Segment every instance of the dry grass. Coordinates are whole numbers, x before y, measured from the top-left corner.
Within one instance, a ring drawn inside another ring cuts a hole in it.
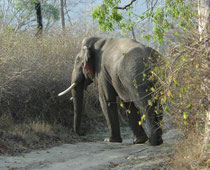
[[[71,75],[73,67],[74,59],[81,47],[81,42],[84,37],[91,35],[95,31],[90,32],[79,30],[69,31],[64,34],[59,31],[42,35],[41,37],[37,38],[30,32],[16,33],[9,31],[1,32],[0,35],[0,154],[7,154],[12,155],[32,149],[49,147],[64,142],[74,142],[78,140],[83,140],[76,137],[72,130],[73,122],[73,103],[70,101],[71,93],[58,98],[57,94],[69,87],[71,80]],[[101,111],[98,106],[93,104],[97,102],[97,94],[94,88],[89,88],[87,97],[85,97],[85,115],[89,114],[93,116]],[[86,129],[85,125],[93,123],[88,122],[83,119],[82,128]]]
[[[1,124],[0,122],[0,129],[8,129],[13,126],[14,123],[13,120],[12,116],[8,114],[7,116],[7,114],[3,114],[2,116],[1,114],[0,120]]]
[[[73,104],[69,101],[70,95],[66,95],[58,98],[57,94],[65,89],[70,85],[71,77],[71,72],[73,68],[74,57],[80,49],[80,44],[86,33],[79,31],[74,33],[70,32],[65,34],[55,33],[46,34],[38,39],[29,32],[15,34],[12,32],[3,32],[0,36],[0,126],[1,130],[7,131],[11,134],[20,137],[25,140],[26,145],[38,142],[40,138],[35,134],[39,133],[44,134],[65,132],[69,133],[72,126],[73,110]],[[208,69],[203,69],[202,62],[207,59],[206,47],[198,41],[200,36],[195,33],[184,34],[185,41],[175,47],[168,56],[168,61],[164,69],[165,81],[164,79],[163,93],[167,98],[170,103],[170,107],[164,109],[171,113],[176,120],[179,127],[185,132],[187,139],[178,146],[175,156],[172,162],[173,169],[196,169],[205,167],[205,160],[200,159],[201,151],[201,147],[205,116],[203,107],[200,102],[204,98],[206,94],[201,88],[204,78],[209,75]],[[88,89],[87,99],[84,104],[85,106],[84,112],[94,117],[99,112],[101,112],[94,85],[91,85]],[[89,123],[90,127],[93,124]]]
[[[84,37],[75,37],[69,33],[63,34],[57,34],[53,33],[44,35],[38,39],[29,33],[24,33],[14,34],[10,32],[6,32],[1,34],[0,42],[1,46],[0,51],[0,96],[0,116],[5,114],[6,115],[11,114],[15,122],[21,122],[33,120],[46,121],[51,123],[58,122],[69,126],[69,117],[72,113],[73,107],[69,100],[70,96],[66,95],[59,98],[56,95],[70,85],[71,77],[71,72],[73,68],[74,57],[80,49],[80,43]]]
[[[72,142],[75,137],[71,130],[73,123],[73,105],[70,100],[71,94],[60,97],[57,96],[58,93],[66,89],[71,84],[71,75],[73,67],[74,59],[81,47],[81,41],[86,35],[91,36],[91,33],[79,30],[77,31],[70,31],[63,34],[59,31],[42,35],[41,37],[37,38],[30,32],[16,33],[9,31],[1,32],[0,35],[0,147],[7,149],[0,152],[13,154],[17,148],[13,148],[14,143],[21,143],[20,147],[25,146],[31,148],[38,148],[44,145],[54,146],[59,140]],[[97,109],[98,105],[91,105],[97,101],[97,98],[95,88],[90,88],[88,91],[88,100],[84,100],[86,108],[85,113],[97,114],[101,110]]]
[[[1,131],[5,131],[15,136],[21,137],[23,140],[29,133],[33,132],[34,133],[39,133],[48,134],[53,133],[52,127],[53,126],[49,124],[44,122],[38,122],[32,121],[30,124],[29,122],[25,123],[17,123],[14,121],[12,116],[10,115],[3,114],[0,118],[1,125],[0,127]]]
[[[76,55],[78,49],[76,40],[70,40],[63,36],[55,35],[46,35],[38,39],[28,33],[20,34],[5,33],[6,35],[1,35],[1,44],[3,48],[1,48],[1,65],[0,94],[1,98],[0,100],[1,104],[0,113],[5,114],[11,114],[15,121],[21,121],[29,119],[32,120],[37,118],[41,121],[47,119],[52,122],[53,116],[58,116],[55,114],[59,114],[59,108],[65,108],[65,102],[59,103],[63,100],[57,98],[56,94],[70,84],[70,78],[73,60],[72,56]]]
[[[29,124],[29,126],[33,131],[43,133],[50,133],[52,130],[52,128],[50,124],[39,122],[34,122],[33,120],[33,122]]]
[[[198,170],[202,169],[206,169],[208,165],[207,164],[207,160],[205,160],[201,159],[202,151],[202,144],[203,140],[202,136],[195,133],[196,132],[192,132],[188,135],[187,139],[183,140],[181,143],[176,146],[176,152],[174,157],[171,162],[171,168],[175,169],[173,170],[188,169],[194,169]]]

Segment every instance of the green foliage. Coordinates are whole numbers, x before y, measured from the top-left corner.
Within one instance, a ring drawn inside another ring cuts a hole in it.
[[[151,36],[152,35],[143,35],[142,37],[148,41],[149,43]]]
[[[169,29],[173,29],[174,25],[173,27],[174,22],[176,22],[178,26],[184,30],[188,30],[193,28],[193,23],[192,18],[195,16],[196,12],[192,7],[191,4],[188,4],[187,1],[179,0],[165,0],[164,6],[160,6],[156,8],[156,10],[146,12],[140,17],[144,19],[146,18],[150,18],[155,24],[153,35],[154,36],[154,40],[158,42],[160,44],[162,44],[164,36],[166,35]]]
[[[142,114],[141,119],[138,123],[139,125],[140,127],[146,119],[146,114]]]
[[[131,30],[133,25],[134,25],[134,22],[129,19],[125,19],[123,16],[122,12],[119,12],[116,8],[121,1],[122,0],[103,0],[103,1],[102,5],[98,6],[95,10],[92,11],[92,15],[93,19],[97,20],[99,25],[99,27],[103,32],[108,31],[112,31],[116,28],[115,25],[116,25],[121,28],[122,32],[124,31],[122,30]],[[126,10],[128,16],[131,16],[132,11],[132,7],[130,7],[130,8]]]
[[[29,1],[21,0],[16,0],[13,2],[15,13],[19,13],[17,12],[21,13],[19,15],[20,18],[25,20],[26,18],[26,20],[30,19],[30,18],[33,14],[34,9],[35,5],[33,4],[37,1],[33,0]]]
[[[137,89],[138,89],[138,86],[136,80],[135,79],[131,82],[133,82],[133,86]]]
[[[180,43],[179,47],[174,48],[170,55],[170,59],[162,72],[166,73],[165,74],[165,78],[163,79],[162,90],[162,94],[161,101],[163,105],[164,110],[168,112],[176,114],[177,119],[179,119],[179,123],[185,127],[184,130],[190,130],[195,129],[199,132],[202,131],[204,123],[200,123],[204,121],[204,111],[200,104],[201,99],[204,97],[203,89],[201,88],[204,77],[203,77],[205,69],[202,70],[200,66],[202,61],[206,58],[207,53],[205,46],[198,43],[199,35],[194,32],[185,33],[185,37],[187,41]]]
[[[59,20],[59,9],[53,5],[48,3],[46,2],[48,1],[45,1],[42,6],[43,14],[43,16],[47,19],[51,19],[52,17],[53,21],[55,21]]]
[[[128,108],[126,111],[127,114],[130,114],[131,112],[130,108],[129,110]]]
[[[148,100],[148,105],[150,106],[154,105],[153,104],[151,100]]]
[[[103,0],[103,3],[94,10],[92,12],[92,18],[98,21],[99,27],[102,31],[113,31],[117,26],[121,29],[123,34],[126,30],[130,31],[136,22],[142,21],[146,19],[150,19],[155,25],[153,32],[154,41],[156,41],[160,44],[162,44],[164,38],[167,34],[168,30],[173,29],[174,22],[176,22],[178,26],[184,30],[188,30],[192,28],[194,24],[192,19],[196,13],[196,9],[192,8],[192,4],[190,4],[186,1],[182,0],[165,0],[164,5],[156,7],[155,9],[146,11],[137,18],[131,19],[133,12],[133,4],[126,9],[126,11],[120,12],[116,7],[120,4],[121,0]],[[151,35],[145,35],[143,36],[148,42],[151,38]]]
[[[19,17],[24,20],[29,20],[31,17],[35,17],[35,2],[41,2],[38,0],[29,0],[31,1],[25,0],[15,0],[13,4],[14,6],[15,12],[18,13]],[[59,20],[59,9],[48,1],[43,1],[42,5],[41,3],[42,11],[42,15],[44,19],[53,19],[51,20],[55,21]]]

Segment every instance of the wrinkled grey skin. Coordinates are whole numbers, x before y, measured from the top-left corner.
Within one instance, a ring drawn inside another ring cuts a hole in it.
[[[98,89],[100,104],[102,108],[108,127],[110,133],[110,137],[104,140],[111,142],[122,142],[120,130],[116,99],[118,96],[124,104],[125,108],[131,111],[128,115],[130,126],[134,134],[134,143],[145,143],[149,138],[149,143],[152,145],[158,145],[163,142],[161,137],[162,133],[162,130],[159,123],[161,112],[157,115],[154,111],[156,104],[152,107],[148,107],[148,101],[152,96],[145,90],[151,88],[153,84],[144,78],[143,73],[149,73],[149,69],[147,63],[149,62],[149,58],[153,58],[156,52],[150,48],[140,44],[133,40],[122,38],[124,39],[113,39],[111,38],[107,39],[95,37],[91,37],[83,39],[81,50],[76,58],[72,75],[72,83],[76,83],[76,87],[72,88],[72,92],[74,107],[74,131],[79,134],[82,111],[83,92],[92,81],[97,85]],[[139,123],[142,114],[137,113],[138,111],[141,113],[146,113],[146,119],[143,124],[143,128]]]

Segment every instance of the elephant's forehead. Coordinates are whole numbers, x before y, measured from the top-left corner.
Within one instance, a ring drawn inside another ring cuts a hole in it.
[[[84,38],[82,42],[82,45],[85,45],[88,41],[89,38]]]
[[[84,45],[88,44],[89,40],[90,42],[90,37],[86,38],[84,38],[82,42],[82,47],[81,47],[82,49]]]
[[[85,38],[84,38],[82,42],[82,46],[86,45],[88,45],[86,46],[91,45],[100,38],[96,37],[87,37]],[[89,48],[91,47],[87,47]]]

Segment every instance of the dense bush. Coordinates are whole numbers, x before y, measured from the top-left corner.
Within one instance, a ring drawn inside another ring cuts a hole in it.
[[[80,36],[75,37],[72,32],[63,34],[57,33],[51,33],[45,34],[38,38],[34,37],[30,32],[19,33],[5,32],[0,34],[0,45],[1,43],[0,52],[0,117],[4,115],[11,115],[15,122],[45,121],[49,123],[61,123],[66,126],[72,126],[70,121],[73,113],[73,104],[69,101],[70,93],[61,97],[57,97],[58,93],[66,89],[71,84],[71,74],[75,56],[80,49],[80,43],[84,37]],[[96,100],[93,93],[91,101]]]
[[[208,86],[209,78],[209,59],[207,43],[209,42],[200,41],[200,36],[196,28],[189,31],[185,31],[184,34],[180,33],[179,35],[180,41],[175,43],[172,49],[167,54],[165,57],[165,64],[159,71],[158,77],[160,80],[162,87],[160,90],[162,95],[161,100],[165,113],[172,115],[175,122],[179,129],[183,131],[185,135],[185,140],[181,142],[178,146],[178,148],[173,161],[173,168],[176,169],[184,168],[191,169],[197,169],[206,163],[206,158],[201,158],[202,150],[203,139],[205,127],[205,120],[206,116],[205,110],[209,103],[208,99],[209,85]]]

